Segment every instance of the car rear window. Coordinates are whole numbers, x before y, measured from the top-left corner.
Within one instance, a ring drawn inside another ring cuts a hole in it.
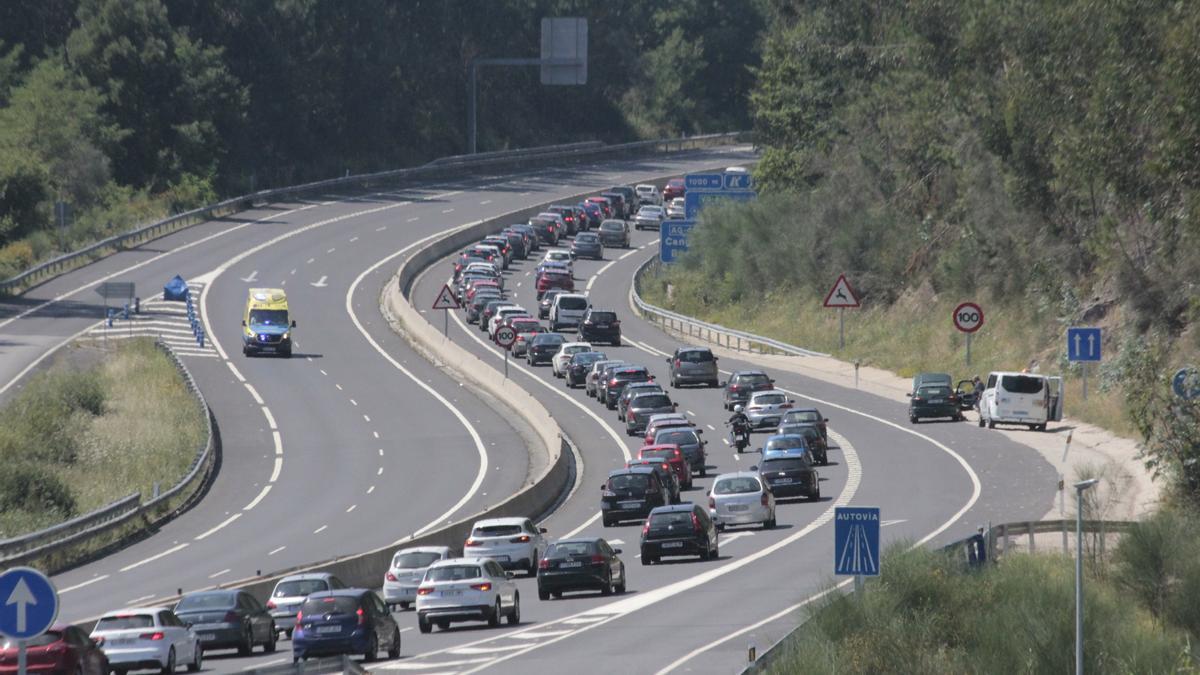
[[[577,235],[575,239],[576,243],[595,243],[598,241],[598,237],[596,234],[588,233],[582,233]]]
[[[326,596],[315,598],[311,597],[305,600],[299,611],[307,616],[316,616],[333,613],[346,614],[354,614],[359,608],[359,599],[351,596]]]
[[[473,528],[472,536],[479,537],[487,537],[508,536],[521,534],[522,530],[521,526],[516,524],[509,525],[493,525]]]
[[[1024,375],[1006,375],[1001,378],[1000,382],[1001,388],[1008,392],[1016,394],[1036,394],[1042,391],[1043,387],[1043,379]]]
[[[767,394],[767,395],[754,396],[752,403],[762,405],[778,405],[786,402],[786,397],[781,394]]]
[[[287,597],[306,596],[318,592],[329,590],[327,582],[322,579],[310,579],[306,580],[298,580],[284,581],[278,584],[273,594],[274,597]]]
[[[94,629],[100,631],[148,628],[154,626],[153,616],[138,614],[136,615],[126,615],[110,616],[101,618]]]
[[[919,389],[917,393],[921,396],[930,397],[944,397],[949,396],[951,392],[948,387],[938,386],[924,386]]]
[[[572,363],[579,365],[588,365],[604,359],[604,354],[593,352],[584,352],[574,355],[572,358]]]
[[[678,360],[688,363],[702,363],[711,362],[714,360],[711,352],[705,351],[685,351],[678,354]]]
[[[655,438],[655,444],[665,444],[688,445],[694,444],[699,442],[698,436],[694,430],[688,429],[666,429],[656,433]]]
[[[738,376],[737,380],[739,384],[752,385],[765,384],[769,383],[769,378],[764,374],[743,374]]]
[[[555,333],[541,333],[534,338],[533,343],[538,345],[555,344],[562,344],[566,342],[566,339],[563,335]]]
[[[820,415],[814,411],[794,411],[787,413],[785,419],[790,422],[798,422],[817,423],[822,421]]]
[[[517,333],[536,331],[540,329],[540,323],[534,319],[529,321],[515,321],[512,323],[512,327]]]
[[[649,478],[647,474],[620,474],[609,478],[609,489],[630,489],[641,490],[646,488],[649,484]]]
[[[563,297],[558,303],[560,309],[575,310],[583,310],[587,308],[587,299],[580,297]]]
[[[684,525],[690,526],[692,515],[691,511],[672,511],[672,512],[653,513],[650,518],[650,522],[652,526]]]
[[[591,312],[590,319],[593,323],[609,323],[616,320],[616,316],[614,312],[606,311]]]
[[[235,605],[235,594],[229,593],[222,593],[218,594],[209,594],[185,596],[177,605],[176,611],[187,611],[201,609],[219,609],[230,608]]]
[[[606,221],[601,224],[601,230],[608,231],[620,232],[624,231],[624,226],[622,223],[614,221]]]
[[[794,448],[802,448],[806,447],[806,440],[801,436],[793,435],[780,438],[770,439],[766,444],[764,450],[776,450]]]
[[[427,572],[424,579],[427,582],[457,581],[479,578],[482,574],[481,568],[476,565],[448,565],[430,568]]]
[[[436,552],[409,552],[396,554],[392,562],[392,568],[403,569],[421,568],[426,567],[441,559],[441,555]]]
[[[597,544],[593,542],[568,542],[554,544],[547,550],[545,557],[551,559],[562,559],[572,556],[591,555],[599,553]]]
[[[770,459],[763,462],[760,468],[761,472],[801,470],[809,466],[805,460],[800,458],[781,458],[779,459]]]
[[[755,493],[761,491],[761,487],[758,480],[752,477],[737,477],[718,481],[713,488],[714,493],[719,495]]]
[[[672,459],[675,457],[676,449],[652,449],[641,451],[641,458]]]
[[[789,424],[780,426],[779,434],[798,435],[803,436],[810,441],[821,438],[819,430],[814,426],[807,424]]]
[[[646,394],[635,396],[631,403],[632,407],[643,408],[670,407],[671,403],[669,396],[656,394]]]

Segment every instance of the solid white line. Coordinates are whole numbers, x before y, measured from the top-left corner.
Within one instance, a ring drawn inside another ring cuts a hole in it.
[[[224,521],[209,530],[194,538],[197,542],[204,539],[230,524],[239,518],[243,514],[239,513],[235,513]]]
[[[166,550],[160,553],[124,567],[120,568],[120,572],[125,572],[162,558],[173,553],[188,547],[189,543],[183,543]]]
[[[285,657],[245,667],[241,671],[247,671],[288,662],[291,657]]]
[[[271,490],[272,486],[271,484],[266,485],[254,499],[243,508],[243,511],[247,511],[251,510],[259,504]],[[278,469],[280,460],[277,457],[277,462],[276,466]]]
[[[601,512],[597,511],[589,518],[577,527],[561,537],[564,539],[569,539],[577,535],[581,531],[595,523],[602,516]]]
[[[244,386],[251,395],[255,402],[260,405],[265,405],[263,400],[256,390],[250,383],[246,382]]]
[[[275,458],[273,470],[268,483],[274,483],[277,481],[280,474],[283,463],[283,457],[278,455]]]
[[[60,590],[58,592],[60,595],[79,589],[108,578],[111,575],[105,574]]]
[[[28,373],[44,360],[64,346],[90,331],[97,325],[104,323],[103,322],[91,325],[68,337],[52,347],[51,349],[40,355],[23,369],[0,389],[0,394],[2,394],[10,388]],[[0,328],[5,324],[0,323]]]
[[[227,568],[208,576],[209,579],[214,579],[225,574],[229,573],[231,570]]]
[[[622,260],[640,251],[642,247],[638,247],[627,252],[617,258],[617,260]]]
[[[265,405],[261,409],[268,423],[270,429],[274,430],[278,429],[274,418],[269,409]]]

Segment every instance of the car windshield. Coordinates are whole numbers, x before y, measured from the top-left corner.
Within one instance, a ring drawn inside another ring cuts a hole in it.
[[[300,610],[306,617],[313,616],[319,616],[327,614],[354,614],[359,608],[359,603],[357,598],[350,596],[325,596],[315,598],[311,597],[305,600]]]
[[[713,492],[718,495],[754,493],[761,491],[761,487],[757,479],[752,477],[737,477],[718,481],[713,488]]]
[[[95,628],[96,631],[118,630],[148,628],[154,626],[153,616],[138,614],[136,615],[121,615],[104,617],[99,620]]]
[[[492,537],[517,535],[522,533],[522,527],[518,524],[506,524],[502,525],[493,525],[477,527],[472,531],[472,537]]]
[[[948,387],[940,386],[923,386],[918,391],[918,395],[924,397],[945,397],[949,396],[951,392]]]
[[[593,542],[567,542],[553,544],[546,552],[545,557],[552,559],[561,559],[573,556],[590,555],[599,553],[598,546]]]
[[[534,338],[533,343],[539,345],[559,345],[565,342],[566,340],[565,336],[557,333],[541,333]]]
[[[806,448],[805,440],[802,436],[796,435],[790,435],[769,439],[764,447],[766,451],[796,448]]]
[[[1010,393],[1019,394],[1036,394],[1042,391],[1043,385],[1043,379],[1024,375],[1005,375],[1000,380],[1001,388]]]
[[[682,525],[691,526],[692,514],[690,511],[673,511],[667,512],[653,513],[650,518],[650,525],[655,526]]]
[[[677,357],[681,362],[692,363],[702,363],[711,362],[714,360],[711,352],[695,350],[696,351],[684,351],[679,353]]]
[[[649,485],[649,478],[647,474],[620,474],[609,478],[609,489],[620,489],[643,490]]]
[[[277,585],[273,594],[274,597],[287,597],[306,596],[318,592],[329,590],[327,582],[323,579],[306,579],[302,580],[297,580],[283,581]]]
[[[250,311],[249,322],[251,326],[285,326],[288,322],[288,314],[287,310],[272,310],[256,309]]]
[[[616,320],[616,316],[614,312],[606,311],[595,311],[590,314],[590,320],[594,323],[608,323]]]
[[[482,576],[481,567],[474,565],[448,565],[430,568],[427,572],[424,579],[427,582],[460,581],[478,578]]]
[[[583,310],[587,308],[587,299],[582,297],[571,297],[567,296],[557,301],[560,309],[575,310]]]
[[[661,444],[692,445],[700,442],[697,433],[691,429],[665,429],[656,433],[655,438],[655,444]]]
[[[636,408],[650,408],[671,407],[671,402],[669,396],[662,394],[644,394],[632,398],[631,407]]]
[[[185,596],[176,607],[176,612],[188,611],[202,609],[219,609],[230,608],[235,605],[235,594],[231,593],[207,593]]]
[[[817,423],[822,421],[820,415],[815,411],[792,411],[787,414],[785,419],[789,422],[798,422]]]
[[[441,559],[441,555],[436,552],[404,552],[396,554],[392,562],[392,568],[402,569],[424,568]]]
[[[760,468],[760,472],[765,473],[776,471],[788,471],[806,469],[809,465],[805,459],[797,457],[770,459],[763,462]]]
[[[763,405],[777,405],[786,403],[786,397],[781,394],[768,394],[766,395],[760,395],[753,398],[752,404]]]

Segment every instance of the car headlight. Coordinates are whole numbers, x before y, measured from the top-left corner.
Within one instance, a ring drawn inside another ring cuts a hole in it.
[[[281,336],[281,340],[288,340],[290,336],[290,332],[286,332]]]

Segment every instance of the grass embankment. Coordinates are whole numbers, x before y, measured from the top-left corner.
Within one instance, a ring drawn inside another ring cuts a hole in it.
[[[782,651],[770,670],[777,673],[925,673],[931,675],[973,673],[1059,673],[1074,672],[1074,561],[1059,555],[1011,555],[996,565],[973,571],[964,570],[958,560],[934,551],[895,546],[884,554],[882,578],[868,582],[862,598],[834,592],[808,611],[807,622],[780,647]],[[1200,580],[1196,526],[1182,526],[1176,514],[1160,514],[1123,538],[1109,561],[1091,562],[1086,568],[1085,673],[1165,673],[1196,672],[1198,664],[1190,646],[1197,638],[1196,585]]]
[[[820,298],[784,291],[767,292],[762,298],[725,304],[703,302],[709,281],[687,270],[673,270],[669,277],[671,291],[668,297],[668,277],[644,276],[640,293],[647,302],[687,315],[829,354],[842,360],[890,370],[905,378],[920,372],[950,372],[959,380],[977,374],[984,378],[990,370],[1021,370],[1034,362],[1040,373],[1065,375],[1067,415],[1133,438],[1138,434],[1124,412],[1124,399],[1115,379],[1107,375],[1110,365],[1089,371],[1089,400],[1083,401],[1080,369],[1065,362],[1065,327],[1046,309],[1020,307],[983,298],[971,298],[985,308],[985,326],[972,337],[971,366],[966,366],[965,337],[951,326],[951,314],[962,298],[942,298],[928,288],[911,291],[889,307],[845,310],[845,348],[838,349],[838,311],[822,308]]]
[[[204,419],[173,363],[146,338],[123,341],[102,355],[84,347],[72,347],[48,369],[34,378],[0,410],[0,520],[0,539],[36,530],[87,512],[138,491],[148,500],[156,482],[164,492],[185,475],[205,437]]]

